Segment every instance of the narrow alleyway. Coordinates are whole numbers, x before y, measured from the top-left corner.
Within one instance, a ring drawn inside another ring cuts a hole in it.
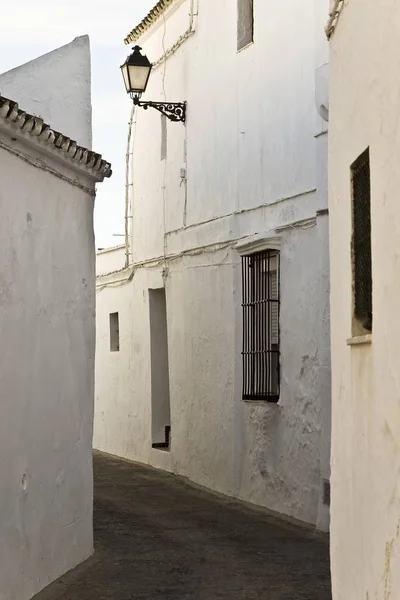
[[[227,498],[222,498],[197,488],[171,475],[107,456],[95,454],[95,534],[96,552],[92,558],[38,595],[35,600],[237,600],[330,600],[329,548],[325,537],[273,518],[260,510],[250,508]]]

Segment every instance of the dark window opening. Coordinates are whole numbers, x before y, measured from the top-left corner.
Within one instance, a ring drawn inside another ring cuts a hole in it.
[[[323,480],[323,503],[324,505],[329,507],[331,503],[331,490],[330,481],[328,480]]]
[[[114,352],[120,350],[119,333],[119,312],[110,313],[110,351]]]
[[[237,0],[237,49],[240,50],[254,41],[254,0]]]
[[[152,438],[152,447],[156,449],[165,450],[169,450],[171,442],[170,388],[169,373],[168,340],[167,313],[166,293],[164,288],[157,289],[149,289],[150,333],[151,368],[151,416]]]
[[[371,239],[371,205],[370,166],[369,148],[353,163],[351,168],[352,180],[353,237],[352,241],[353,259],[354,314],[358,331],[353,331],[353,335],[372,331],[372,262]]]
[[[280,256],[278,250],[268,250],[242,257],[242,281],[243,337],[242,355],[243,361],[243,400],[263,400],[271,402],[278,402],[280,390],[280,337],[279,326],[280,304]]]

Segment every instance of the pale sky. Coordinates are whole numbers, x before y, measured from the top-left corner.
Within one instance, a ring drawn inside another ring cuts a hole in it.
[[[123,238],[112,236],[124,232],[125,159],[127,131],[131,102],[125,91],[119,67],[124,61],[130,50],[124,43],[125,36],[155,4],[156,0],[36,0],[20,0],[16,2],[8,2],[0,23],[0,73],[4,72],[72,41],[77,36],[89,34],[91,43],[92,67],[93,143],[93,149],[113,164],[113,176],[98,186],[95,214],[96,247],[103,247],[123,243]]]

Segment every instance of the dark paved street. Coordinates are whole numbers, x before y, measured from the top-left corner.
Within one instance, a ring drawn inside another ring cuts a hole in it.
[[[329,552],[327,539],[306,529],[278,520],[262,511],[250,508],[232,500],[219,497],[190,485],[181,479],[158,471],[107,456],[95,454],[95,555],[85,563],[36,596],[35,600],[221,600],[331,600],[329,566]]]

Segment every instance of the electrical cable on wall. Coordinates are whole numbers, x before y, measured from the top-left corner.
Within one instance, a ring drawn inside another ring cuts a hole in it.
[[[168,151],[164,160],[163,181],[162,187],[163,203],[163,252],[164,262],[163,277],[165,278],[168,272],[167,261],[167,242],[166,219],[166,179],[167,163],[167,159]],[[163,35],[162,39],[163,59],[162,89],[164,101],[166,101],[166,97],[165,80],[166,74],[167,58],[165,46],[166,29],[166,25],[165,12],[163,15]]]
[[[163,55],[153,63],[153,69],[155,69],[159,66],[163,64],[166,59],[176,52],[179,47],[190,37],[195,33],[196,29],[194,21],[194,17],[198,15],[198,5],[195,13],[194,6],[195,0],[191,0],[190,9],[189,20],[189,24],[188,28],[177,40],[168,50],[163,49]],[[164,19],[165,21],[165,14]]]
[[[149,259],[133,264],[129,276],[116,282],[107,282],[97,287],[98,292],[107,287],[113,287],[116,285],[123,285],[131,281],[137,269],[143,268],[147,269],[156,268],[167,261],[174,261],[187,256],[196,256],[210,254],[227,249],[227,254],[221,263],[209,263],[201,265],[201,267],[222,266],[226,266],[230,264],[225,261],[230,252],[241,238],[235,238],[235,239],[214,243],[204,246],[188,249],[175,254],[165,255]],[[278,233],[282,231],[292,229],[307,230],[316,227],[317,223],[317,217],[311,217],[298,220],[275,228],[274,231]],[[120,269],[115,271],[101,275],[102,278],[125,271]]]
[[[132,104],[129,123],[128,125],[127,146],[126,158],[125,189],[125,268],[128,268],[130,263],[129,225],[130,215],[130,189],[134,183],[130,183],[131,164],[132,162],[131,158],[132,154],[131,147],[133,122],[136,105]]]
[[[130,229],[133,230],[133,214],[129,214],[133,211],[133,204],[131,201],[131,188],[133,188],[133,182],[129,180],[133,168],[131,159],[133,152],[131,148],[132,142],[132,130],[134,121],[135,105],[133,105],[131,111],[128,129],[127,149],[126,156],[125,211],[125,269],[130,266]],[[167,58],[177,50],[187,38],[191,36],[195,31],[194,18],[198,13],[198,7],[196,14],[194,10],[195,0],[191,0],[190,5],[189,24],[188,28],[183,35],[179,37],[175,44],[167,50],[165,46],[166,28],[166,21],[165,14],[163,14],[163,26],[164,28],[162,42],[162,46],[163,52],[161,57],[153,64],[153,68],[163,65],[162,83],[164,100],[166,100],[165,80],[166,74]],[[163,210],[164,232],[163,252],[164,256],[164,277],[167,273],[167,243],[166,220],[166,172],[167,166],[165,161],[164,167],[162,191],[163,197]],[[128,225],[131,220],[131,226]]]

